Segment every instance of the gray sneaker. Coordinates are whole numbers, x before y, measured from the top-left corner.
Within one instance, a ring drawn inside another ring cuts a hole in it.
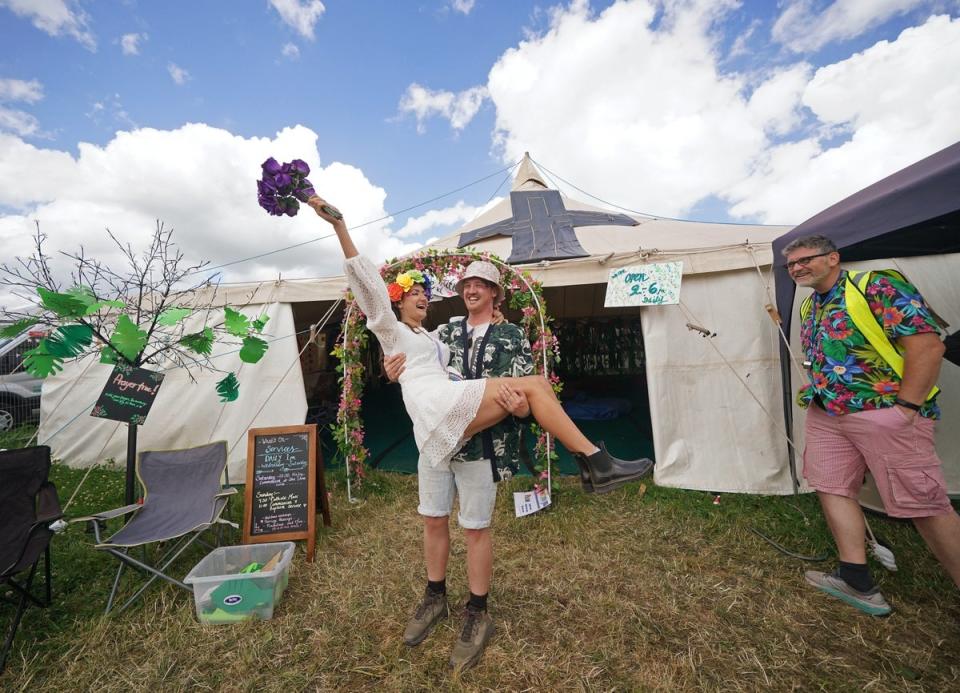
[[[422,600],[408,622],[403,635],[404,642],[411,647],[419,644],[426,638],[437,623],[449,615],[446,593],[434,594],[427,589]]]
[[[455,644],[450,659],[450,667],[463,671],[469,669],[478,662],[487,643],[493,635],[495,630],[493,618],[485,611],[481,611],[466,607],[465,612],[465,622],[458,640]]]
[[[886,616],[890,614],[892,609],[877,587],[868,592],[861,592],[853,588],[845,581],[835,574],[828,574],[818,571],[806,571],[804,576],[807,582],[818,589],[845,602],[866,613],[875,616]]]

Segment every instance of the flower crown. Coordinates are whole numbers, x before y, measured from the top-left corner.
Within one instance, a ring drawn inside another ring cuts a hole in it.
[[[398,274],[394,282],[389,283],[387,287],[388,295],[391,302],[396,302],[401,300],[404,293],[408,293],[415,284],[422,284],[424,288],[425,294],[429,301],[432,296],[432,288],[430,276],[418,270],[414,269],[403,272]]]

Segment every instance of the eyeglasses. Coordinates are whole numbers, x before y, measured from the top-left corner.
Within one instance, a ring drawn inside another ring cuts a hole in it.
[[[835,251],[829,251],[813,255],[803,257],[790,261],[786,262],[785,266],[788,271],[793,269],[797,265],[804,267],[808,266],[813,259],[829,255]]]

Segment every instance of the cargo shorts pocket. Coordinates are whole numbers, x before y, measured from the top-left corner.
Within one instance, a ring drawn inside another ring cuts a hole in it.
[[[937,461],[932,461],[928,455],[896,454],[898,455],[883,455],[892,496],[897,505],[903,508],[926,509],[939,504],[944,496],[946,486],[941,464]]]

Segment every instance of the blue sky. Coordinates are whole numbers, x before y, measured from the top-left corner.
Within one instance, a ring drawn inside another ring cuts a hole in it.
[[[423,0],[416,2],[344,0],[170,1],[0,0],[0,235],[5,259],[27,252],[34,218],[56,247],[74,248],[80,241],[108,252],[103,227],[137,242],[159,217],[174,227],[188,254],[221,263],[312,237],[323,231],[312,218],[272,219],[255,204],[256,164],[267,156],[304,158],[318,171],[311,179],[357,223],[411,206],[503,168],[527,151],[556,174],[607,201],[649,213],[719,221],[797,223],[847,194],[960,139],[960,2],[912,0],[782,0],[778,3],[693,0],[546,3],[523,0]],[[471,219],[502,182],[499,175],[450,197],[363,229],[361,250],[381,257],[410,249]],[[233,267],[227,279],[330,275],[339,271],[334,247],[318,245],[315,254],[297,252]]]

